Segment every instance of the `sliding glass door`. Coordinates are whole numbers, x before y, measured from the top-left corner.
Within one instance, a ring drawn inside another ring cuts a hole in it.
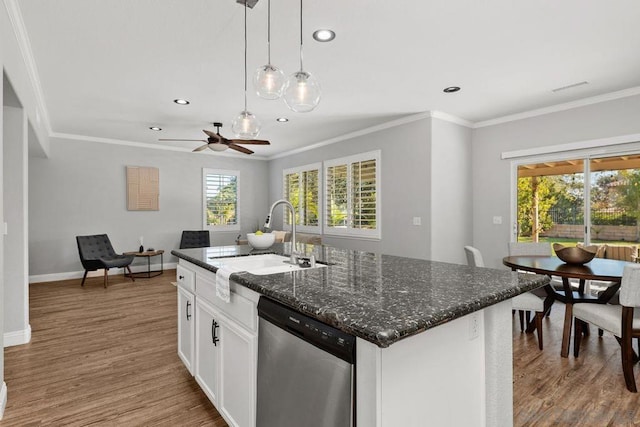
[[[640,229],[637,224],[640,216],[640,154],[631,155],[595,158],[591,159],[589,164],[590,172],[590,235],[592,243],[605,243],[611,245],[627,245],[631,242],[640,242]]]
[[[558,242],[564,245],[574,245],[579,242],[623,246],[640,242],[640,153],[602,157],[591,157],[523,164],[517,166],[517,194],[516,211],[517,219],[514,230],[517,241],[530,242],[547,241],[553,243]]]
[[[518,242],[537,242],[542,241],[559,242],[565,245],[575,245],[578,241],[585,241],[584,214],[585,197],[584,180],[585,163],[583,159],[567,160],[519,165],[517,171],[517,222],[515,230]]]

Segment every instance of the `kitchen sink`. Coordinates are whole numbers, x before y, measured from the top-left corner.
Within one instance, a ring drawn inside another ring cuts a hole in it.
[[[311,269],[327,267],[324,264],[316,263],[314,267],[302,267],[299,265],[291,265],[289,256],[284,256],[273,254],[265,254],[261,255],[253,255],[236,257],[220,258],[211,259],[210,264],[219,268],[224,267],[228,267],[237,271],[244,271],[256,275],[264,275]]]

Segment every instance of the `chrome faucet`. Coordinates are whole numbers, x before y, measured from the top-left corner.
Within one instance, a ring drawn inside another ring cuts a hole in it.
[[[271,207],[268,215],[265,222],[264,227],[270,229],[270,225],[273,212],[275,207],[281,204],[288,206],[291,212],[292,218],[291,253],[290,256],[290,263],[293,265],[298,265],[298,258],[301,254],[296,251],[296,230],[295,209],[289,201],[285,199],[280,199],[273,203]]]

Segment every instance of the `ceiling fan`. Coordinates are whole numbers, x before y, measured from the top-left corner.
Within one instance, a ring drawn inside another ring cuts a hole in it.
[[[219,134],[219,130],[224,124],[215,121],[213,125],[216,129],[216,133],[206,130],[202,130],[207,136],[207,140],[179,139],[159,139],[159,141],[199,141],[207,143],[194,149],[193,152],[196,152],[204,150],[208,148],[214,151],[223,151],[229,148],[249,155],[255,152],[237,144],[268,145],[270,145],[270,142],[266,140],[258,140],[254,139],[250,140],[240,139],[228,139]]]

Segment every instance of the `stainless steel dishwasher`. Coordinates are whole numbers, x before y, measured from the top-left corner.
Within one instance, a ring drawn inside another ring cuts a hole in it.
[[[257,417],[257,427],[355,427],[355,337],[301,314],[262,296],[258,304],[259,326],[258,351]]]

